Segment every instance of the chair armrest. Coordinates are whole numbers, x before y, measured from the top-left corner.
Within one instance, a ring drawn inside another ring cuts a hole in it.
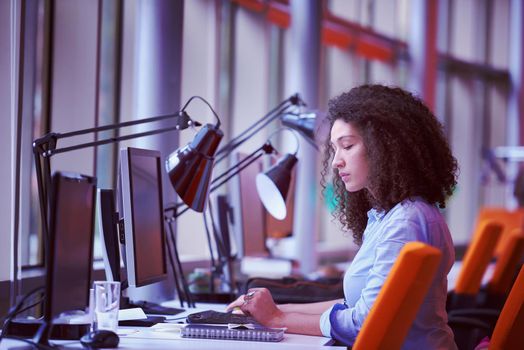
[[[469,315],[473,316],[477,316],[498,317],[500,314],[500,310],[487,308],[481,308],[471,309],[467,308],[469,309],[461,309],[453,310],[448,313],[448,315],[465,316],[467,317]]]
[[[448,325],[453,329],[461,328],[474,329],[478,329],[489,330],[491,326],[487,323],[477,319],[468,317],[454,316],[450,316],[448,319]]]
[[[495,309],[456,309],[458,310],[453,310],[448,313],[448,316],[450,319],[455,317],[464,318],[471,318],[476,319],[488,324],[490,328],[494,328],[500,314],[500,311]]]

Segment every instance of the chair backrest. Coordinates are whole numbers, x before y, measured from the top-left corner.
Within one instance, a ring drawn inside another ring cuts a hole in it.
[[[469,295],[477,295],[481,286],[482,278],[490,261],[493,257],[494,251],[503,229],[503,224],[493,220],[484,220],[479,224],[465,255],[462,264],[454,289],[454,294]]]
[[[524,233],[522,229],[516,228],[508,236],[504,249],[498,257],[492,277],[488,284],[487,289],[490,294],[505,295],[510,291],[517,265],[521,260],[521,259],[524,254]]]
[[[524,342],[524,266],[522,266],[516,280],[505,303],[497,322],[490,342],[489,349],[492,350],[503,350],[522,349]]]
[[[442,255],[441,251],[436,248],[420,242],[410,242],[405,245],[401,251],[376,300],[367,316],[352,348],[353,350],[400,349],[437,271]]]
[[[510,232],[517,228],[524,229],[524,208],[519,208],[515,210],[509,210],[505,208],[497,207],[484,207],[479,210],[479,214],[477,220],[477,227],[483,220],[495,220],[505,225],[500,239],[495,249],[494,255],[498,257],[502,254],[508,241]]]

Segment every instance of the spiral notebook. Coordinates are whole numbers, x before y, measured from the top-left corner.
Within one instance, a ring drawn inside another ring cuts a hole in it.
[[[230,340],[252,341],[269,342],[278,342],[283,339],[285,330],[284,328],[269,328],[257,325],[248,329],[244,327],[234,328],[229,325],[192,324],[191,324],[184,326],[181,330],[181,336],[185,338],[225,339]]]

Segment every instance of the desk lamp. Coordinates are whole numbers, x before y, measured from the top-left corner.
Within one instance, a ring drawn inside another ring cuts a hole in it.
[[[290,129],[298,131],[306,141],[310,143],[316,148],[314,141],[314,132],[317,114],[309,111],[304,113],[302,109],[308,105],[300,98],[299,94],[294,94],[283,101],[242,132],[216,151],[215,156],[216,160],[213,166],[225,160],[232,152],[273,121],[279,119],[283,125]],[[213,180],[213,189],[222,185],[239,172],[232,173],[236,168],[240,171],[251,164],[262,155],[273,153],[274,149],[270,143],[266,143],[249,155],[241,162],[233,166],[228,170]],[[172,212],[171,218],[176,218],[192,207],[184,203],[170,206],[166,208],[166,212]],[[176,172],[171,169],[173,165],[178,165],[178,160],[172,161],[170,156],[166,162],[166,168],[170,176]],[[292,168],[296,162],[292,162],[291,157],[285,162],[275,167],[279,168],[282,167]],[[281,184],[278,188],[284,200],[286,195]],[[192,173],[186,171],[181,178],[185,178]],[[197,211],[202,212],[204,208],[200,204]],[[270,175],[271,180],[277,181],[275,175]],[[184,204],[188,206],[180,211],[179,210]],[[269,212],[269,208],[264,204],[264,205]],[[269,201],[265,202],[269,205]]]
[[[204,206],[201,206],[202,198],[207,192],[211,175],[207,170],[212,166],[216,150],[223,135],[220,129],[220,121],[216,113],[205,99],[199,96],[192,96],[178,113],[91,128],[65,133],[49,133],[33,142],[33,153],[35,160],[42,227],[46,236],[48,231],[47,218],[47,210],[49,203],[51,181],[50,158],[57,154],[90,147],[97,147],[101,145],[173,131],[186,129],[191,126],[201,126],[202,124],[191,119],[185,110],[191,101],[196,98],[201,100],[210,108],[217,120],[215,125],[208,124],[201,128],[191,144],[175,151],[168,157],[171,161],[173,173],[170,172],[170,179],[177,192],[185,203],[191,208],[197,211],[202,211]],[[88,142],[61,148],[57,148],[58,140],[86,134],[95,134],[102,131],[111,130],[117,130],[127,127],[142,124],[147,124],[164,120],[175,120],[176,125],[168,127],[162,127],[144,132],[135,133]],[[198,175],[191,179],[187,178],[181,169],[190,164],[192,169],[199,169]]]
[[[297,161],[296,154],[298,150],[298,137],[297,140],[297,151],[293,154],[287,154],[278,162],[274,165],[265,173],[260,173],[264,183],[267,187],[262,190],[269,193],[264,194],[271,202],[267,205],[276,205],[279,209],[279,213],[274,215],[286,215],[285,198],[289,188],[291,171]],[[182,288],[179,292],[181,307],[185,301],[190,306],[195,306],[186,282],[180,261],[177,249],[175,232],[173,225],[177,218],[187,211],[189,207],[179,210],[182,205],[173,205],[165,208],[166,213],[171,212],[165,218],[173,245],[177,271],[176,275],[181,279],[177,284]],[[277,151],[268,139],[263,145],[221,174],[214,178],[210,185],[209,195],[211,194],[251,164],[264,155],[277,154]],[[204,220],[206,230],[208,246],[212,268],[212,274],[210,280],[210,290],[214,294],[214,278],[221,275],[223,271],[223,266],[229,263],[232,258],[230,255],[229,248],[225,247],[219,235],[216,231],[216,227],[213,224],[213,233],[219,254],[219,258],[215,259],[213,252],[211,236],[209,232],[205,215]],[[262,195],[259,188],[258,194],[262,200]],[[229,271],[229,275],[232,276],[232,271]],[[213,218],[211,209],[211,218]]]
[[[305,113],[301,110],[307,105],[297,93],[283,101],[261,118],[227,143],[216,152],[216,164],[226,159],[232,152],[273,121],[279,119],[287,128],[298,131],[304,138],[308,142],[317,148],[314,142],[314,132],[317,115],[311,112]],[[271,215],[280,220],[286,217],[286,207],[285,202],[290,183],[291,171],[297,161],[296,154],[298,150],[298,137],[293,133],[297,141],[297,151],[293,154],[287,154],[278,162],[264,173],[257,176],[257,191],[264,206]],[[245,168],[254,162],[264,154],[276,153],[271,143],[267,142],[248,156],[214,179],[211,185],[210,193],[217,189]],[[166,223],[168,223],[172,241],[177,241],[172,226],[176,218],[187,211],[190,207],[182,208],[184,203],[172,205],[165,210],[172,213],[166,217]],[[182,305],[185,298],[189,305],[194,305],[184,276],[177,251],[176,244],[174,244],[175,254],[180,282],[185,294],[180,300]],[[222,259],[231,260],[229,249],[220,245],[221,241],[214,225],[213,230],[218,252],[222,252]],[[205,221],[206,232],[211,258],[213,273],[222,268],[215,261],[209,232]],[[210,283],[210,290],[213,292],[214,284]],[[167,167],[169,172],[169,163]]]
[[[286,127],[299,132],[307,142],[311,144],[317,149],[315,142],[314,133],[317,117],[317,113],[302,110],[308,105],[300,98],[299,94],[294,94],[283,101],[269,112],[218,150],[216,154],[217,159],[216,164],[221,162],[242,144],[274,120],[279,119],[282,125]],[[285,201],[290,180],[289,178],[290,174],[286,176],[297,162],[296,155],[297,151],[293,155],[288,154],[264,174],[257,175],[257,190],[260,198],[265,208],[271,215],[280,220],[284,219],[286,215],[285,208]],[[297,149],[298,151],[298,140],[295,133],[294,135],[297,142]],[[253,155],[248,155],[247,160]],[[273,136],[274,133],[269,136],[269,139]],[[252,163],[255,159],[246,165],[246,166]],[[279,209],[275,209],[277,205]]]
[[[295,152],[295,154],[287,154],[281,158],[278,162],[265,172],[257,175],[256,180],[256,186],[259,197],[267,211],[274,217],[279,220],[283,220],[287,216],[286,199],[291,180],[292,169],[298,161]]]
[[[192,96],[178,113],[91,128],[65,133],[49,133],[33,141],[33,151],[37,176],[40,211],[44,241],[46,268],[50,266],[49,247],[49,218],[48,211],[50,207],[52,190],[50,158],[57,154],[90,147],[97,147],[101,145],[177,130],[182,130],[192,126],[202,126],[199,122],[193,121],[185,111],[190,102],[197,98],[206,104],[213,113],[217,120],[216,125],[208,124],[201,128],[192,142],[188,145],[175,151],[168,157],[171,165],[169,173],[171,181],[177,193],[188,207],[201,212],[208,194],[215,153],[223,134],[220,128],[220,120],[214,110],[206,100],[199,96]],[[149,131],[135,133],[77,144],[69,147],[57,148],[58,140],[86,134],[95,134],[102,131],[111,130],[118,130],[125,127],[156,122],[163,120],[175,120],[175,126],[161,127]],[[35,337],[34,342],[48,345],[48,331],[53,319],[45,319]],[[195,171],[189,176],[188,170]]]
[[[317,117],[316,113],[309,111],[304,112],[303,109],[308,105],[300,98],[299,94],[294,94],[283,101],[230,141],[218,150],[216,154],[217,159],[215,163],[219,163],[233,151],[273,121],[279,119],[283,125],[295,130],[302,134],[306,140],[314,145],[314,130]]]

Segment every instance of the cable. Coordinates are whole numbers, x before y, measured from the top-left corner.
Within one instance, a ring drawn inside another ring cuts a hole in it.
[[[214,127],[219,128],[221,124],[221,122],[217,114],[208,101],[201,97],[202,96],[194,95],[196,96],[192,96],[185,104],[181,110],[181,112],[184,112],[186,108],[192,100],[196,98],[200,100],[206,104],[212,112],[216,118],[217,119],[217,123]]]
[[[27,306],[24,308],[20,310],[14,315],[12,316],[15,316],[32,308],[42,303],[45,299],[46,298],[42,298],[32,304]]]
[[[10,309],[6,318],[12,316],[11,314],[16,312],[22,307],[26,300],[34,294],[38,292],[42,292],[44,291],[44,287],[37,287],[29,292],[24,296],[22,298],[14,307]]]
[[[269,143],[270,140],[274,135],[283,131],[288,131],[293,135],[295,140],[296,148],[293,154],[295,157],[298,152],[300,147],[299,137],[298,139],[297,133],[296,131],[288,127],[279,127],[270,134],[267,139]]]
[[[0,335],[0,343],[5,334],[9,324],[14,317],[22,312],[27,310],[37,305],[43,301],[43,299],[41,299],[35,303],[24,308],[23,307],[26,300],[34,294],[38,292],[43,292],[45,287],[37,287],[28,293],[13,307],[8,311],[8,313],[4,319],[4,322],[1,330],[2,332]]]

